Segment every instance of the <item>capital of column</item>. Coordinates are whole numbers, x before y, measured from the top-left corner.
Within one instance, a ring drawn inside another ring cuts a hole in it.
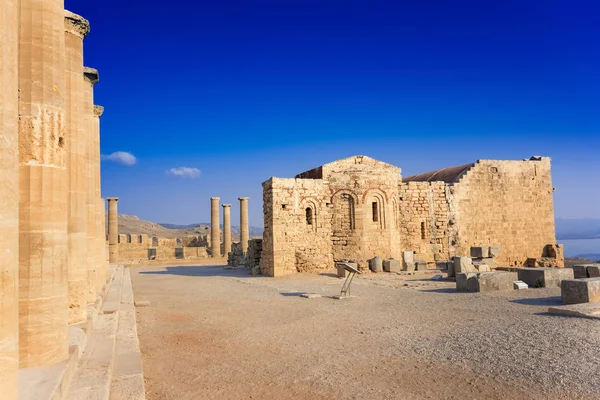
[[[104,107],[99,105],[94,105],[94,114],[97,118],[98,117],[102,116],[104,111]]]
[[[99,82],[99,77],[98,70],[88,67],[84,67],[84,79],[91,84],[94,85]]]
[[[107,197],[106,200],[109,201],[117,201],[120,199],[117,197]]]
[[[220,197],[211,197],[211,201],[220,200]]]
[[[82,39],[89,34],[90,30],[90,26],[89,21],[81,16],[71,12],[67,10],[64,10],[64,14],[65,32],[67,32],[77,36]]]
[[[223,204],[222,207],[225,208],[230,208],[231,206],[231,204]]]
[[[249,197],[241,197],[237,199],[241,201],[245,201],[249,200]]]

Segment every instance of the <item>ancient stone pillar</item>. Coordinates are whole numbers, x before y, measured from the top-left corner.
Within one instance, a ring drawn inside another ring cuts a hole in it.
[[[95,213],[95,238],[94,255],[95,263],[98,267],[97,282],[96,281],[97,292],[101,291],[108,278],[108,263],[106,262],[105,245],[106,231],[105,212],[105,202],[101,197],[100,151],[100,118],[104,111],[104,107],[95,104],[93,108],[92,139],[92,152],[90,162],[93,177],[94,195],[96,205],[94,209]]]
[[[223,207],[223,252],[226,257],[231,250],[232,245],[231,232],[231,221],[230,216],[231,204],[225,204],[221,207]]]
[[[99,250],[98,247],[96,220],[97,216],[97,202],[94,173],[95,173],[95,160],[94,95],[94,87],[99,80],[98,70],[84,66],[83,71],[84,86],[83,113],[87,143],[85,158],[85,165],[84,172],[86,180],[88,184],[86,188],[86,242],[89,250],[87,254],[87,262],[88,280],[91,284],[88,286],[87,303],[95,303],[97,294],[97,283],[100,279],[101,274],[100,270],[101,268],[97,263]]]
[[[238,199],[240,202],[240,242],[243,253],[246,254],[248,247],[249,234],[248,215],[248,203],[249,197],[241,197]]]
[[[68,251],[67,256],[69,307],[69,324],[75,324],[87,320],[87,311],[88,271],[87,254],[94,249],[87,249],[87,222],[86,192],[88,181],[85,176],[87,143],[88,136],[83,115],[84,83],[82,78],[83,68],[83,39],[89,32],[89,24],[87,20],[65,9],[64,25],[65,33],[66,101],[66,129],[68,184]]]
[[[60,0],[20,0],[19,73],[19,198],[19,316],[20,366],[24,368],[50,364],[67,359],[68,351],[67,207],[68,192],[66,162],[69,137],[65,137],[65,63],[64,2]]]
[[[117,206],[118,198],[110,197],[112,198],[107,198],[108,204],[108,226],[109,248],[109,259],[110,263],[117,263],[119,260],[119,247],[118,220],[118,208]]]
[[[0,389],[3,399],[14,400],[18,398],[18,359],[19,350],[18,334],[19,326],[18,317],[19,307],[18,288],[19,212],[18,113],[18,87],[19,5],[17,0],[3,0],[0,4],[0,62],[0,184],[1,191],[0,200]]]
[[[219,211],[219,202],[220,198],[216,197],[212,197],[211,200],[211,249],[213,258],[220,258],[221,256],[220,242]]]

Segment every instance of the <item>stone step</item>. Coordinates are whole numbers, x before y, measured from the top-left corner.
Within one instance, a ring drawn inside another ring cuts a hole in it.
[[[121,294],[123,279],[123,266],[118,266],[116,270],[115,274],[103,303],[102,313],[106,314],[109,313],[113,313],[119,310],[120,305],[121,301]]]

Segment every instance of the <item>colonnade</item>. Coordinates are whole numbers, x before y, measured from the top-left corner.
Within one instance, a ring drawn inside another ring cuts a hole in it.
[[[216,197],[211,197],[211,250],[213,258],[226,257],[232,249],[231,220],[230,217],[231,204],[223,204],[223,254],[221,251],[220,216],[219,204],[220,198]],[[249,236],[248,211],[248,197],[241,197],[237,199],[240,201],[240,243],[244,254],[247,252]]]

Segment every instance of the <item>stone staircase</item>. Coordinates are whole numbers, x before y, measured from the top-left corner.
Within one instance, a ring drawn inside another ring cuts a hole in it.
[[[142,364],[136,325],[136,318],[130,271],[119,265],[111,269],[112,277],[104,301],[100,304],[99,311],[92,319],[87,336],[87,343],[84,347],[78,366],[65,399],[72,400],[140,400],[145,398]]]

